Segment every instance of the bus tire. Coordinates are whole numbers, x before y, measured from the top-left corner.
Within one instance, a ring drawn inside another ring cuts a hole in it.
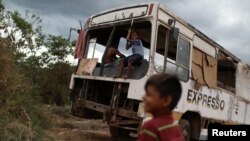
[[[185,141],[190,141],[191,131],[190,125],[189,121],[184,119],[180,119],[179,122],[179,126],[182,134]]]

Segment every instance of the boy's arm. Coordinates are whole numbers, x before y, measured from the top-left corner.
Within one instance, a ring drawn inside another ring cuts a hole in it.
[[[129,40],[130,40],[131,29],[129,29],[128,32],[126,39]]]
[[[122,58],[123,58],[127,57],[123,54],[119,52],[121,51],[117,50],[116,49],[116,54]]]
[[[129,29],[128,32],[126,39],[127,39],[126,50],[127,50],[132,46],[129,46],[129,42],[133,41],[130,39],[131,31],[131,29]]]
[[[142,128],[140,132],[139,137],[137,141],[158,141],[159,139],[159,133],[155,127],[151,124],[145,124]]]

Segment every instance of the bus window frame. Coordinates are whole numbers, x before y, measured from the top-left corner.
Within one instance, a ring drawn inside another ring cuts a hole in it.
[[[170,63],[176,66],[176,67],[180,67],[185,70],[187,70],[187,79],[180,79],[181,81],[186,82],[189,80],[190,76],[190,68],[191,52],[191,45],[192,45],[189,39],[188,39],[180,33],[179,34],[177,42],[177,43],[176,60],[173,60],[167,57],[169,46],[169,32],[171,28],[171,27],[168,26],[160,21],[159,20],[157,24],[157,29],[155,41],[154,54],[154,62],[155,60],[157,47],[158,33],[159,27],[162,26],[167,30],[166,37],[166,41],[164,47],[165,45],[164,52],[164,61],[162,62],[163,68],[161,72],[166,72],[166,70],[168,63]],[[186,67],[182,66],[177,64],[177,60],[178,52],[179,40],[180,38],[188,43],[189,50],[188,53],[188,66]],[[156,69],[155,68],[155,64],[154,67],[155,71]],[[156,71],[158,74],[159,72]]]
[[[190,55],[191,57],[190,52],[191,45],[189,40],[185,38],[181,35],[178,37],[177,46],[179,46],[179,40],[180,38],[188,43],[189,47],[189,51],[188,52],[189,55],[188,60],[188,64],[187,62],[188,66],[187,68],[182,66],[184,68],[189,70],[190,68]],[[178,47],[177,49],[176,58],[176,63],[177,61],[177,57],[179,53],[178,51]]]
[[[150,63],[152,59],[152,57],[151,55],[154,43],[154,41],[152,41],[155,33],[153,30],[154,23],[152,18],[151,17],[143,18],[143,19],[140,17],[141,18],[135,19],[133,19],[137,21],[133,23],[141,23],[145,22],[149,23],[150,27],[149,34],[150,32],[148,40],[144,40],[149,42],[149,46],[143,46],[144,50],[148,50],[143,53],[148,52],[148,55],[144,54],[144,58],[145,59],[146,59],[149,65],[147,69],[147,74],[151,68],[150,67]],[[90,45],[90,40],[93,38],[90,38],[91,31],[94,30],[102,29],[112,27],[111,24],[103,24],[105,25],[100,25],[97,27],[89,27],[85,29],[85,36],[84,51],[84,57],[82,58],[88,58],[89,51]],[[131,23],[128,21],[122,21],[118,23],[116,23],[116,26],[130,25]],[[78,61],[77,67],[78,69],[80,62],[80,58]],[[139,79],[135,79],[138,80],[143,79],[141,78]],[[99,44],[97,41],[96,44]],[[149,57],[145,58],[147,56]],[[98,63],[100,63],[99,61]],[[143,77],[145,77],[144,75]]]
[[[165,28],[166,28],[167,32],[166,35],[170,33],[169,32],[169,31],[171,28],[162,22],[160,21],[158,21],[156,25],[157,26],[156,30],[155,41],[154,51],[153,49],[154,53],[154,57],[153,62],[154,62],[156,58],[155,59],[156,55],[157,51],[156,53],[157,48],[158,34],[159,27],[162,26]],[[160,72],[164,72],[164,64],[165,60],[167,63],[167,58],[166,60],[167,56],[166,58],[165,55],[166,50],[165,52],[166,46],[166,44],[169,45],[166,43],[165,42],[164,49],[164,55],[163,53],[164,61],[162,62],[163,68],[163,70]],[[168,41],[167,36],[166,37],[167,42]],[[155,64],[153,68],[155,69]]]
[[[185,39],[185,35],[184,37],[180,32],[178,38],[177,42],[177,46],[176,59],[174,62],[174,66],[175,65],[178,67],[180,67],[188,71],[187,75],[188,75],[186,80],[183,79],[179,79],[185,82],[187,82],[189,80],[190,76],[190,62],[191,58],[190,60],[191,54],[190,55],[191,51],[191,45],[190,41],[186,38]],[[179,45],[179,40],[180,38],[188,43],[189,47],[188,58],[188,67],[187,68],[182,66],[178,64],[177,63],[177,57],[179,53],[178,47]],[[168,61],[166,62],[173,63],[169,61]]]

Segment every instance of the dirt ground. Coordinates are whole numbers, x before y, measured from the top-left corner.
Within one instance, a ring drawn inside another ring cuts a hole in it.
[[[65,110],[65,108],[59,107],[52,107],[54,108],[50,108],[51,112],[49,113],[54,113],[51,115],[52,119],[52,127],[53,128],[46,132],[52,136],[53,136],[56,141],[122,141],[125,139],[112,139],[111,135],[110,135],[108,126],[101,120],[88,119],[78,118],[80,117],[75,117],[70,114],[69,110]]]
[[[82,119],[71,117],[66,120],[64,119],[58,122],[62,122],[60,123],[53,129],[57,141],[102,141],[108,141],[112,140],[108,129],[102,121],[98,120],[92,120]]]
[[[53,110],[49,113],[52,113],[51,118],[52,118],[51,123],[52,121],[52,129],[51,129],[47,132],[57,140],[55,141],[108,141],[112,140],[111,135],[110,135],[108,126],[100,120],[97,120],[85,119],[72,116],[69,111],[61,107],[53,107],[48,109]]]

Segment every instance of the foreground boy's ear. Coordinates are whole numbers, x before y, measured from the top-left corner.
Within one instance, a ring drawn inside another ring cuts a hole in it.
[[[169,106],[172,102],[172,97],[170,96],[165,96],[163,100],[164,100],[164,103],[163,103],[165,107]]]

